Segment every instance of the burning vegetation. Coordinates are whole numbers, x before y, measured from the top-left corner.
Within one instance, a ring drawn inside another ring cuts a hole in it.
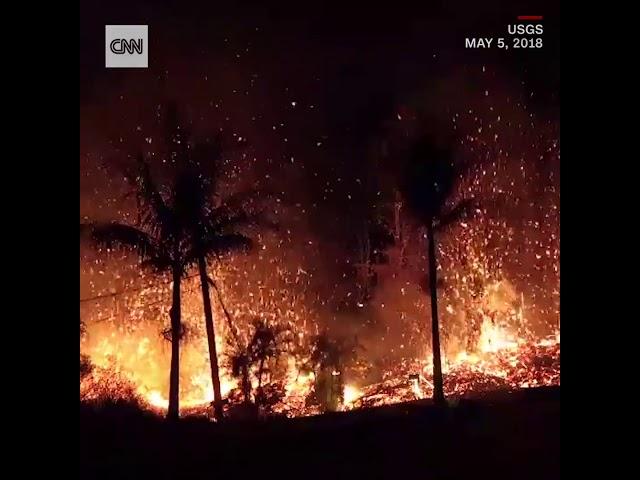
[[[269,327],[261,321],[247,326],[247,332],[253,332],[247,351],[241,352],[225,341],[220,342],[222,365],[221,385],[226,409],[231,416],[256,413],[295,416],[315,414],[325,411],[349,410],[428,398],[433,395],[432,364],[429,355],[392,361],[378,358],[373,362],[367,359],[367,350],[352,343],[332,341],[326,336],[309,334],[286,327]],[[494,390],[507,390],[560,384],[559,333],[540,338],[522,329],[508,326],[508,315],[517,313],[507,312],[495,324],[491,317],[484,316],[475,349],[458,351],[455,355],[446,356],[443,364],[445,393],[447,397],[463,397]],[[105,322],[82,340],[81,346],[91,360],[92,370],[81,378],[81,398],[90,401],[130,399],[162,414],[169,404],[166,394],[169,351],[168,344],[151,321],[147,327],[138,325],[127,330]],[[210,415],[213,395],[205,334],[194,326],[184,345],[181,361],[181,409],[184,414]],[[197,297],[193,297],[193,311],[198,311]],[[196,313],[193,317],[194,324],[200,318]],[[222,333],[219,337],[223,340],[228,334]]]

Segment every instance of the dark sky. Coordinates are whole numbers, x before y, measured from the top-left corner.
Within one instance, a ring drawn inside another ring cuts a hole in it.
[[[401,95],[421,87],[426,79],[463,65],[491,61],[500,65],[508,74],[525,79],[537,90],[557,89],[559,79],[558,28],[559,2],[486,1],[422,2],[395,2],[374,6],[369,2],[278,2],[279,8],[266,6],[264,2],[170,1],[110,1],[84,0],[81,6],[81,94],[82,103],[120,87],[131,78],[141,79],[150,90],[157,76],[169,70],[169,75],[195,79],[200,73],[209,72],[211,85],[215,85],[222,70],[232,69],[256,73],[268,83],[265,89],[287,87],[299,95],[317,93],[327,101],[329,124],[340,118],[337,128],[349,125],[355,115],[376,115]],[[106,23],[146,24],[150,26],[150,69],[144,71],[104,69],[104,27]],[[464,36],[506,36],[506,25],[515,21],[515,16],[534,11],[545,16],[545,47],[538,51],[472,51],[464,49]],[[378,108],[362,113],[361,108],[374,100]]]
[[[278,2],[278,7],[262,2],[174,1],[112,1],[84,0],[81,5],[81,156],[81,173],[87,173],[97,157],[111,155],[104,142],[130,139],[129,134],[148,130],[159,105],[169,100],[177,100],[187,119],[206,131],[223,130],[247,138],[256,154],[275,163],[293,157],[304,158],[305,165],[318,165],[326,176],[335,177],[362,168],[368,149],[386,130],[398,113],[432,109],[437,120],[446,122],[451,111],[465,108],[476,90],[483,90],[475,76],[485,64],[493,76],[488,85],[520,95],[522,89],[536,94],[526,96],[531,108],[557,118],[559,99],[559,2],[484,1],[428,2],[384,2],[376,7],[372,2]],[[104,69],[104,24],[149,24],[150,36],[149,70]],[[465,36],[506,36],[506,26],[520,14],[545,14],[544,48],[540,50],[498,51],[465,50]],[[84,190],[91,189],[85,180]]]
[[[238,161],[246,167],[247,176],[286,192],[288,202],[299,206],[299,227],[309,228],[321,244],[325,259],[335,259],[353,239],[354,221],[367,216],[353,214],[371,206],[361,180],[379,167],[380,145],[415,128],[412,122],[420,111],[427,115],[434,130],[450,129],[455,117],[461,133],[495,143],[514,158],[530,156],[535,160],[557,137],[559,114],[559,1],[497,1],[349,2],[265,2],[83,0],[81,5],[80,100],[81,128],[81,216],[112,218],[116,215],[122,178],[109,165],[140,148],[150,152],[157,144],[157,118],[167,100],[177,101],[183,118],[201,136],[221,131],[229,140],[246,139],[248,146]],[[105,24],[149,24],[149,69],[104,69],[104,28]],[[507,24],[516,22],[516,15],[545,15],[542,50],[465,50],[464,37],[507,37]],[[340,267],[330,270],[339,276]]]

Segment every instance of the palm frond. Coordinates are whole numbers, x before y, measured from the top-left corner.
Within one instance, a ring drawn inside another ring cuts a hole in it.
[[[248,252],[253,246],[253,242],[250,238],[238,233],[226,234],[214,235],[201,240],[192,248],[186,254],[184,263],[187,265],[193,265],[197,263],[198,259],[202,256],[208,258],[213,257],[217,258],[222,255],[237,252]]]
[[[135,251],[144,262],[154,258],[162,257],[159,252],[150,236],[144,231],[130,225],[115,223],[100,224],[94,225],[91,231],[91,236],[94,242],[109,248],[121,248]]]
[[[195,165],[188,164],[181,169],[175,179],[172,190],[172,207],[176,217],[180,223],[179,227],[192,233],[198,233],[198,235],[203,235],[207,225],[207,213],[211,210],[209,201],[210,193],[212,186],[211,180]]]
[[[211,239],[211,251],[220,254],[230,253],[232,252],[241,251],[245,252],[249,250],[253,247],[253,242],[250,238],[238,233],[233,233],[229,234],[223,234]]]
[[[426,223],[440,216],[447,200],[453,191],[461,172],[454,163],[452,151],[438,146],[428,139],[422,139],[413,148],[408,157],[402,185],[402,192],[409,209],[421,222]]]
[[[227,319],[229,329],[231,332],[235,341],[235,346],[240,349],[242,345],[235,327],[230,314],[223,299],[221,292],[214,281],[211,277],[207,276],[207,282],[216,292],[219,303],[222,308],[225,315],[226,321]]]
[[[176,264],[168,253],[163,251],[158,251],[155,255],[142,259],[141,263],[142,267],[145,267],[157,272],[164,272],[168,271],[173,268]],[[182,269],[182,276],[185,276],[186,273],[184,269]]]
[[[182,262],[187,267],[197,265],[201,257],[220,259],[220,256],[236,252],[248,252],[253,246],[253,242],[250,238],[238,233],[214,235],[201,239],[192,246],[186,253]]]
[[[168,230],[173,221],[173,216],[171,210],[165,202],[151,174],[149,165],[141,154],[136,159],[137,164],[136,187],[141,200],[150,207],[151,211],[147,212],[146,223],[152,223],[152,218],[156,219],[157,223],[161,226],[164,231]]]

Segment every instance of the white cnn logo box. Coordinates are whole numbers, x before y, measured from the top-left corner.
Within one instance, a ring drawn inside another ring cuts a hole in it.
[[[149,47],[148,38],[148,25],[105,25],[105,66],[108,68],[148,68],[148,51]]]

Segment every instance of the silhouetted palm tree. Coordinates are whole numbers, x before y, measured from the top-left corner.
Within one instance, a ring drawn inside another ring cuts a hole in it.
[[[206,270],[210,259],[220,260],[223,255],[232,251],[247,250],[253,245],[249,238],[234,230],[238,227],[252,223],[257,217],[248,213],[243,201],[250,197],[246,194],[230,196],[224,204],[216,194],[216,170],[215,165],[219,158],[219,150],[215,144],[200,144],[193,147],[186,167],[178,177],[177,186],[180,198],[184,199],[182,216],[185,220],[190,244],[190,248],[187,258],[187,263],[196,265],[199,273],[202,292],[211,371],[214,394],[214,415],[220,421],[223,416],[222,402],[214,322],[209,290],[209,286],[216,286]],[[218,197],[218,206],[213,200]],[[202,168],[206,163],[209,168]]]
[[[139,203],[142,207],[139,215],[141,225],[136,227],[118,224],[93,226],[93,238],[101,243],[109,245],[113,243],[136,248],[144,261],[159,270],[171,270],[174,278],[174,301],[172,319],[172,371],[178,372],[178,343],[173,341],[180,329],[180,280],[188,268],[196,266],[200,275],[214,397],[214,414],[219,421],[223,415],[214,321],[209,292],[209,286],[217,287],[207,272],[208,260],[215,259],[220,260],[222,255],[235,250],[245,250],[251,247],[251,240],[235,230],[240,227],[259,222],[267,226],[260,213],[254,213],[246,206],[258,195],[256,191],[242,192],[222,199],[217,190],[217,179],[221,148],[220,140],[198,143],[190,142],[190,133],[178,124],[177,108],[173,103],[167,107],[165,130],[165,141],[169,156],[169,162],[175,170],[167,204],[152,179],[147,164],[140,159],[138,163],[140,167],[135,179]],[[177,410],[177,382],[172,372],[170,388],[175,397],[175,407]],[[172,394],[170,393],[169,416],[178,415],[173,410]]]
[[[139,155],[135,174],[128,177],[135,185],[138,202],[139,216],[138,224],[132,225],[117,222],[97,224],[81,225],[81,230],[89,228],[94,242],[109,248],[122,248],[135,251],[139,255],[142,268],[148,268],[157,273],[171,272],[172,278],[172,304],[170,312],[171,365],[170,370],[168,418],[173,420],[179,418],[179,344],[182,333],[181,314],[181,282],[188,264],[188,244],[182,211],[184,200],[179,197],[180,191],[176,188],[172,189],[166,201],[151,175],[147,163]]]
[[[444,404],[444,396],[437,302],[437,268],[435,230],[447,226],[469,212],[474,201],[468,199],[461,201],[451,208],[447,208],[447,202],[451,200],[456,184],[462,173],[460,166],[455,165],[450,148],[443,148],[425,138],[415,144],[408,158],[407,166],[402,183],[403,195],[409,209],[426,228],[428,243],[428,274],[431,302],[431,319],[434,391],[434,403]]]
[[[260,212],[252,212],[248,205],[258,196],[258,192],[251,190],[224,197],[218,191],[218,176],[222,150],[220,138],[205,142],[190,142],[188,131],[178,125],[177,111],[175,105],[169,105],[166,135],[168,144],[173,145],[174,161],[180,168],[175,182],[176,198],[181,201],[177,206],[178,214],[183,222],[189,245],[189,250],[186,257],[186,265],[193,265],[197,267],[200,277],[214,396],[214,416],[219,420],[223,418],[223,413],[215,330],[209,287],[214,287],[220,295],[215,283],[208,275],[207,268],[210,260],[221,260],[223,255],[233,251],[248,250],[252,244],[251,240],[236,230],[242,227],[257,223],[268,224],[263,220]],[[232,324],[230,324],[231,333],[238,342],[237,336]],[[230,323],[230,316],[223,304],[223,309]]]

